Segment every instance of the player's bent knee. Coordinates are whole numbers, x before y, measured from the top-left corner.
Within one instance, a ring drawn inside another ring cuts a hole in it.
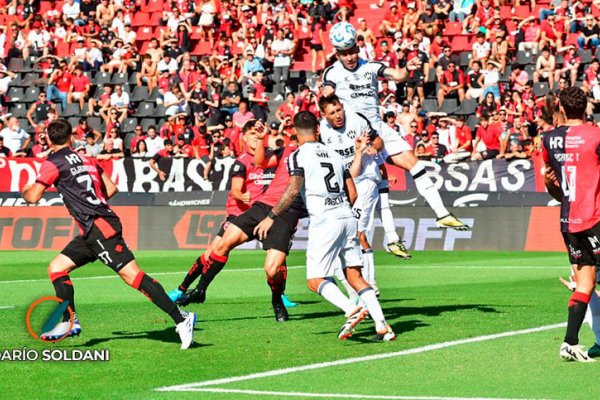
[[[118,271],[119,276],[123,279],[124,282],[130,286],[135,287],[134,285],[139,274],[144,272],[138,266],[136,261],[132,259],[132,261]]]
[[[64,272],[68,273],[77,267],[76,266],[75,263],[68,257],[62,254],[59,254],[53,258],[50,262],[48,266],[48,273],[50,274]]]
[[[307,282],[308,288],[312,291],[316,293],[318,293],[319,287],[321,284],[321,283],[325,281],[323,278],[310,278],[312,279],[308,279]]]

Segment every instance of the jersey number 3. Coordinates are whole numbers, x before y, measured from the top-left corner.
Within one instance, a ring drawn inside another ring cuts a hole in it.
[[[94,190],[92,183],[92,179],[90,175],[82,175],[78,177],[77,178],[77,182],[85,184],[86,188],[85,190],[91,194],[91,196],[87,196],[86,199],[90,204],[97,205],[101,203],[101,202],[98,198]]]
[[[325,184],[327,189],[329,193],[340,193],[340,187],[338,183],[334,180],[335,176],[333,165],[330,163],[323,162],[320,163],[321,167],[327,171],[327,172],[324,178]]]

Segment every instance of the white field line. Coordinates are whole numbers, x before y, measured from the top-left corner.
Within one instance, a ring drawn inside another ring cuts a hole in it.
[[[17,307],[15,306],[0,306],[0,310],[9,309],[14,309]]]
[[[410,396],[378,395],[350,394],[330,393],[289,392],[265,391],[230,389],[207,388],[195,388],[188,391],[201,392],[236,394],[257,395],[262,396],[293,397],[326,398],[361,399],[406,400],[517,400],[515,399],[494,398],[452,397]]]
[[[388,265],[378,265],[377,268],[412,269],[496,269],[519,270],[524,270],[528,269],[539,270],[557,269],[566,271],[570,268],[567,266],[509,266],[503,265],[489,266],[491,265],[483,266],[443,265],[424,265],[420,266],[398,265]],[[101,276],[84,277],[76,278],[78,277],[71,278],[76,281],[83,280],[93,280],[112,279],[121,278],[117,275],[103,275]],[[47,282],[49,279],[29,279],[25,280],[8,280],[0,281],[0,284],[31,283],[38,282]],[[246,269],[223,269],[222,272],[232,273],[243,272],[252,272],[263,271],[263,268],[250,268]],[[189,271],[178,271],[176,272],[166,272],[148,273],[152,276],[179,275],[187,273]],[[305,266],[288,266],[287,269],[289,270],[305,268]]]
[[[546,325],[538,327],[475,337],[438,343],[400,351],[343,359],[334,361],[317,363],[262,372],[245,375],[172,386],[162,387],[154,389],[158,391],[188,391],[203,387],[228,384],[236,382],[245,381],[289,374],[312,370],[371,361],[391,358],[433,351],[460,345],[487,341],[514,336],[540,332],[558,328],[565,327],[567,323],[557,323],[559,324]]]

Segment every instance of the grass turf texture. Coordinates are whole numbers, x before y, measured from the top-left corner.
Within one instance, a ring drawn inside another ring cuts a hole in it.
[[[281,396],[185,392],[155,392],[154,388],[204,381],[320,362],[404,350],[447,341],[565,322],[568,293],[558,282],[558,275],[568,276],[567,257],[559,253],[454,252],[416,252],[412,261],[401,261],[383,253],[376,253],[377,275],[383,310],[399,338],[392,343],[370,343],[374,329],[371,321],[364,321],[353,337],[342,343],[335,336],[344,319],[342,313],[306,288],[304,268],[290,268],[287,294],[301,305],[290,310],[291,321],[276,324],[271,308],[269,290],[262,271],[263,252],[233,252],[227,267],[210,287],[206,304],[187,307],[200,315],[192,349],[179,351],[179,340],[170,319],[118,278],[98,279],[77,279],[83,277],[110,276],[113,272],[99,263],[72,272],[77,310],[82,324],[82,336],[53,344],[35,342],[27,333],[24,322],[26,310],[34,299],[54,293],[44,267],[55,252],[2,252],[0,266],[0,349],[110,349],[110,362],[0,362],[0,384],[3,398],[29,398],[162,399],[234,399],[285,398]],[[558,399],[595,398],[598,390],[590,380],[597,366],[561,362],[557,353],[564,334],[564,327],[538,333],[462,345],[429,352],[210,387],[266,391],[408,396],[546,398]],[[196,252],[140,252],[136,255],[143,269],[161,282],[167,291],[176,286],[195,257]],[[304,252],[292,252],[288,266],[304,265]],[[582,330],[582,343],[592,345],[593,337],[586,324]],[[3,281],[40,279],[40,281],[7,283]]]

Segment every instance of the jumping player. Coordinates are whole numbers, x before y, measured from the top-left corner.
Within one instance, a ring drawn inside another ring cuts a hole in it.
[[[307,275],[308,285],[311,290],[321,295],[334,305],[343,310],[348,320],[339,331],[338,338],[342,340],[351,336],[355,327],[369,313],[375,322],[377,334],[372,339],[378,341],[387,341],[394,340],[396,336],[386,321],[374,290],[363,278],[361,274],[362,261],[360,248],[357,238],[357,224],[350,205],[357,199],[356,188],[344,161],[334,150],[317,141],[318,122],[313,113],[300,111],[294,118],[294,128],[301,146],[288,158],[289,182],[279,201],[254,230],[259,239],[267,237],[302,191],[310,217],[308,241],[306,255]],[[355,306],[331,280],[338,259],[341,263],[347,280],[357,293],[367,309]],[[362,166],[356,165],[358,171]]]
[[[343,31],[347,37],[342,42],[332,41],[338,61],[324,71],[321,92],[322,96],[329,97],[335,93],[348,110],[362,113],[370,122],[372,126],[383,140],[388,156],[388,162],[408,171],[414,179],[417,190],[424,198],[437,216],[436,225],[440,228],[452,228],[458,230],[469,230],[468,226],[459,220],[446,209],[439,193],[432,181],[428,176],[423,162],[418,160],[409,144],[403,139],[402,128],[400,133],[389,127],[382,119],[379,112],[378,85],[378,79],[383,78],[389,81],[401,82],[407,79],[409,69],[417,68],[419,63],[418,57],[410,60],[405,68],[400,69],[388,67],[381,63],[368,61],[358,57],[359,49],[356,43],[356,32],[352,26],[346,22],[341,22],[336,25],[344,24],[342,30],[333,27],[332,32]]]
[[[169,298],[160,284],[140,270],[135,258],[123,239],[120,219],[105,202],[117,192],[116,186],[94,161],[81,156],[71,150],[72,127],[65,119],[58,119],[48,124],[47,133],[53,152],[41,166],[35,183],[24,187],[22,195],[28,203],[37,203],[47,188],[54,185],[63,198],[65,205],[79,226],[81,234],[75,238],[49,263],[48,272],[57,297],[67,302],[74,314],[74,320],[70,321],[70,313],[66,310],[61,321],[52,330],[42,333],[41,338],[45,340],[55,340],[66,335],[71,336],[78,335],[81,331],[81,326],[75,313],[74,290],[69,274],[73,270],[98,259],[119,274],[126,283],[144,294],[152,302],[172,318],[181,339],[181,349],[187,349],[193,341],[193,331],[196,320],[196,314],[182,312]],[[72,321],[74,325],[69,332]]]
[[[561,202],[561,212],[560,221],[563,238],[569,254],[569,259],[573,269],[576,286],[568,304],[568,317],[566,334],[559,353],[562,358],[569,361],[590,362],[595,361],[579,346],[579,332],[584,319],[590,298],[596,286],[596,265],[600,259],[600,128],[586,124],[584,119],[587,103],[586,93],[578,87],[570,87],[561,91],[559,98],[561,111],[565,117],[565,124],[546,133],[543,137],[543,147],[542,152],[546,167],[545,181],[548,191],[556,200]]]

